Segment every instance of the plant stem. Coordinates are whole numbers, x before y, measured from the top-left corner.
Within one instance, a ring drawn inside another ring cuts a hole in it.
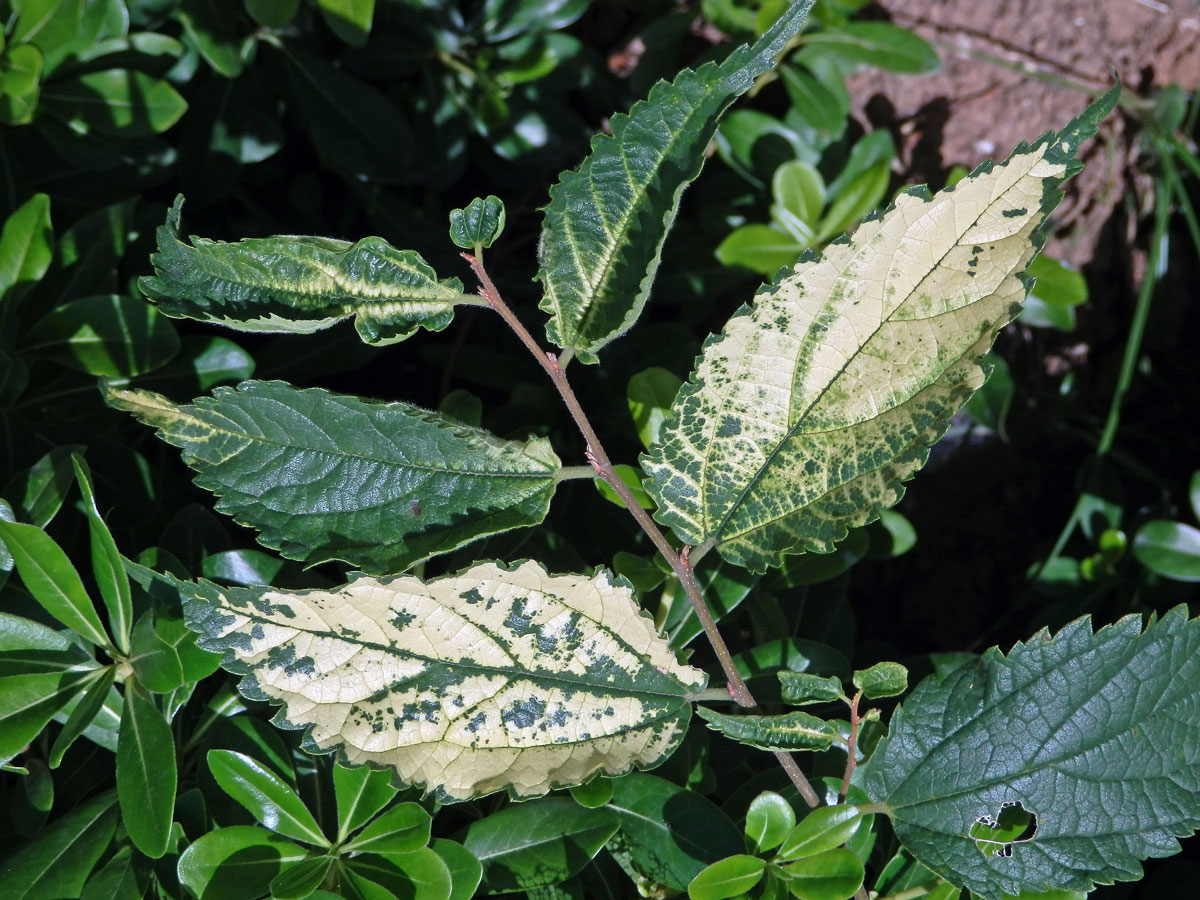
[[[469,254],[463,253],[480,283],[480,293],[490,306],[498,312],[547,373],[584,438],[588,460],[598,476],[604,480],[625,503],[628,510],[674,571],[690,601],[728,681],[730,695],[741,706],[752,710],[757,704],[739,672],[695,580],[694,571],[687,559],[688,547],[678,554],[645,509],[640,506],[630,489],[617,474],[596,433],[566,377],[558,357],[544,351],[504,301],[480,261]],[[822,804],[819,795],[788,753],[779,752],[775,755],[808,805],[814,808]]]
[[[843,801],[848,793],[852,776],[856,765],[856,755],[857,733],[860,723],[858,707],[864,692],[860,691],[856,692],[849,704],[849,734],[847,751],[847,760],[844,777],[839,794],[839,800]]]

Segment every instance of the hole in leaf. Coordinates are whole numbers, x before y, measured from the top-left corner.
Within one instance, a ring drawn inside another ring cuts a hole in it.
[[[975,840],[977,846],[985,856],[1012,857],[1014,844],[1030,841],[1034,838],[1037,828],[1037,819],[1036,814],[1025,809],[1019,801],[1014,801],[1001,806],[998,816],[983,815],[970,827],[969,836]]]

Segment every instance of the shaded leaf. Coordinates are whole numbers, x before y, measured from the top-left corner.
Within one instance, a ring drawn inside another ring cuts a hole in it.
[[[449,900],[472,900],[482,877],[482,865],[470,851],[455,841],[438,838],[431,841],[430,848],[441,857],[446,864],[452,879],[452,888]]]
[[[392,896],[414,900],[448,900],[452,889],[450,872],[445,862],[431,850],[423,848],[411,852],[382,855],[377,853],[358,856],[347,861],[346,866],[350,871],[391,892]]]
[[[151,257],[157,275],[140,278],[139,286],[166,316],[216,322],[243,331],[312,333],[353,315],[359,336],[368,344],[381,345],[404,340],[421,326],[438,332],[453,319],[454,303],[462,299],[462,284],[456,279],[441,281],[416,251],[395,249],[380,238],[368,237],[353,244],[331,238],[288,236],[248,239],[231,244],[192,236],[190,245],[180,239],[181,196],[169,212],[166,224],[157,229],[158,252]]]
[[[184,460],[198,471],[197,484],[218,494],[217,509],[261,530],[261,542],[287,556],[310,564],[340,558],[372,573],[401,571],[421,559],[449,551],[485,535],[542,521],[554,491],[559,463],[547,440],[508,441],[403,403],[374,403],[317,389],[300,390],[281,382],[244,382],[235,390],[221,387],[192,405],[178,406],[159,395],[143,391],[109,390],[108,401],[158,429],[162,438],[184,449]]]
[[[179,352],[180,341],[173,325],[155,309],[141,301],[118,295],[105,295],[84,298],[58,307],[34,323],[24,338],[24,352],[47,357],[70,367],[93,375],[112,376],[130,376],[152,371],[164,365]]]
[[[1142,858],[1167,856],[1179,850],[1175,838],[1191,834],[1200,824],[1200,627],[1181,606],[1142,630],[1140,617],[1130,616],[1094,634],[1089,619],[1076,620],[1052,637],[1045,630],[1005,655],[995,648],[938,681],[927,677],[894,715],[888,734],[866,765],[861,784],[892,818],[897,837],[922,864],[948,880],[993,900],[1005,893],[1048,889],[1091,891],[1093,884],[1140,878]],[[1011,845],[1004,854],[985,856],[969,833],[977,823],[996,819],[1007,805],[1019,804],[1037,818],[1032,838]],[[1019,711],[1042,710],[1034,717]]]
[[[718,338],[710,339],[689,382],[680,392],[659,444],[642,458],[649,493],[660,505],[655,517],[690,545],[716,546],[725,558],[756,571],[781,564],[785,555],[807,549],[827,552],[855,526],[867,523],[902,496],[901,483],[919,469],[953,413],[984,380],[978,360],[1026,293],[1020,274],[1041,245],[1045,216],[1062,197],[1056,186],[1080,167],[1072,158],[1081,141],[1092,134],[1117,97],[1114,89],[1061,132],[1017,151],[1003,166],[982,166],[975,175],[933,198],[917,188],[903,193],[884,217],[862,224],[851,241],[831,244],[822,258],[808,257],[789,277],[760,291],[754,303],[738,311]]]
[[[115,791],[108,791],[82,804],[56,820],[0,863],[0,900],[42,900],[53,897],[78,897],[94,867],[112,840],[117,820]]]
[[[778,858],[786,860],[814,856],[836,848],[851,840],[863,822],[863,818],[859,810],[853,806],[840,805],[823,807],[810,811],[806,816],[784,839],[778,851]]]
[[[929,73],[940,69],[940,60],[935,50],[923,39],[912,32],[887,22],[852,22],[841,28],[805,34],[801,40],[806,46],[845,60],[868,65],[890,71],[906,73]]]
[[[67,671],[0,676],[0,763],[7,762],[24,749],[42,730],[65,704],[99,676],[99,672]]]
[[[1134,556],[1149,569],[1173,580],[1192,582],[1200,581],[1200,529],[1183,523],[1166,520],[1155,520],[1146,523],[1139,528],[1134,538],[1133,549]]]
[[[427,584],[409,576],[382,580],[365,577],[334,591],[294,592],[181,584],[190,625],[203,634],[202,647],[226,651],[225,667],[247,675],[240,687],[247,696],[286,704],[276,721],[287,727],[312,727],[304,745],[317,753],[339,748],[348,763],[394,766],[403,781],[424,787],[449,801],[505,789],[517,797],[537,796],[556,786],[580,783],[601,769],[614,774],[658,763],[682,740],[690,714],[689,695],[705,683],[704,673],[679,664],[633,601],[632,592],[607,576],[549,576],[537,563],[525,562],[507,570],[489,562]],[[330,702],[315,701],[314,684],[328,685]]]
[[[541,281],[545,292],[540,307],[552,317],[547,326],[548,340],[593,363],[596,351],[628,329],[639,316],[649,296],[667,233],[675,219],[683,189],[697,176],[722,114],[762,73],[773,67],[776,56],[804,22],[812,2],[795,2],[754,46],[737,48],[724,62],[681,72],[672,83],[661,82],[627,114],[611,117],[611,135],[599,135],[592,140],[592,153],[578,169],[565,174],[550,191],[539,252]]]
[[[6,219],[0,235],[0,302],[19,300],[47,271],[53,256],[54,238],[50,217],[50,200],[48,195],[40,193],[32,196]]]
[[[166,131],[178,121],[187,109],[187,102],[168,82],[135,70],[109,69],[55,81],[42,92],[41,101],[45,111],[64,121],[75,133],[84,134],[94,131],[99,134],[123,137],[145,137]]]
[[[28,469],[16,475],[5,487],[3,495],[15,502],[24,522],[43,528],[50,522],[61,507],[66,495],[74,481],[72,454],[83,452],[86,448],[81,445],[64,445],[51,450]]]
[[[113,686],[117,672],[116,666],[108,666],[100,677],[85,687],[82,695],[71,711],[53,743],[48,760],[50,766],[55,769],[60,765],[63,756],[70,747],[92,724],[103,708]]]
[[[426,846],[429,841],[431,832],[431,816],[419,805],[412,802],[404,802],[389,809],[365,827],[348,843],[344,845],[348,851],[379,853],[405,853],[414,851]],[[368,772],[379,785],[381,777],[386,779],[391,773],[387,771],[374,771],[364,768],[343,770],[347,772]],[[347,831],[352,831],[353,827],[347,827]],[[394,796],[395,789],[391,788]]]
[[[122,559],[111,533],[100,514],[87,465],[79,455],[73,453],[72,460],[89,524],[89,528],[93,573],[108,612],[109,630],[117,649],[123,653],[128,653],[132,621],[132,600],[129,579],[123,567]]]
[[[217,0],[182,0],[177,14],[185,33],[211,67],[218,73],[227,78],[235,78],[242,72],[244,65],[241,54],[241,44],[236,15]]]
[[[288,840],[260,827],[250,826],[236,826],[215,830],[203,835],[189,846],[180,857],[177,868],[180,883],[204,900],[242,900],[249,896],[257,897],[266,893],[272,880],[280,873],[306,857],[307,851]]]
[[[156,859],[166,853],[170,840],[177,783],[174,737],[169,724],[150,696],[135,685],[126,690],[119,734],[116,766],[117,788],[123,823],[134,845],[146,856]]]
[[[375,0],[318,0],[318,7],[324,20],[331,30],[344,42],[355,47],[361,47],[366,43],[371,31],[375,4]]]

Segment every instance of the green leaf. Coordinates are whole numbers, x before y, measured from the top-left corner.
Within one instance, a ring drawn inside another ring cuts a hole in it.
[[[783,868],[788,879],[787,886],[793,895],[804,900],[849,900],[864,882],[864,868],[862,860],[849,849],[838,848],[791,862]]]
[[[54,239],[50,216],[50,200],[47,194],[38,193],[33,195],[6,219],[0,235],[0,302],[19,300],[46,272],[53,257]]]
[[[1133,546],[1134,556],[1149,569],[1170,579],[1188,582],[1200,582],[1200,529],[1183,523],[1166,520],[1153,520],[1141,526],[1134,537]]]
[[[380,886],[396,898],[410,898],[414,900],[448,900],[452,891],[451,877],[448,867],[437,854],[431,850],[423,848],[408,853],[382,854],[366,854],[354,857],[345,862],[347,869],[375,886]]]
[[[904,693],[908,686],[908,669],[899,663],[885,661],[876,664],[864,670],[857,670],[852,673],[852,681],[855,687],[861,690],[865,699],[877,699],[897,696]]]
[[[182,200],[179,196],[157,234],[158,252],[151,257],[157,275],[140,278],[139,287],[168,316],[220,323],[242,331],[312,333],[353,315],[358,335],[369,345],[386,345],[405,339],[422,327],[438,332],[452,320],[455,302],[462,299],[462,284],[456,279],[441,281],[416,251],[395,249],[380,238],[368,237],[353,244],[327,237],[278,236],[227,243],[192,236],[190,245],[180,238]]]
[[[270,585],[286,564],[274,555],[254,550],[228,550],[209,555],[201,561],[200,574],[205,578],[242,585]]]
[[[0,677],[0,762],[7,762],[24,749],[42,730],[62,707],[89,683],[99,676],[99,671],[88,672],[70,671],[11,675]]]
[[[824,207],[826,190],[824,181],[817,169],[807,163],[796,160],[784,164],[776,170],[772,178],[772,195],[776,206],[790,214],[809,228],[806,242],[812,239],[812,228],[818,220]]]
[[[390,784],[390,773],[386,770],[374,770],[368,767],[351,768],[335,764],[333,768],[333,778],[338,816],[338,845],[343,844],[348,836],[359,829],[385,808],[399,791]],[[424,846],[428,839],[427,835],[418,846]],[[421,810],[424,819],[428,820],[428,815]]]
[[[570,793],[577,803],[586,808],[598,808],[604,806],[611,800],[613,791],[611,778],[600,776],[592,779],[584,784],[575,786],[570,789]]]
[[[613,781],[614,796],[609,806],[620,818],[620,831],[609,844],[611,850],[627,853],[635,869],[654,882],[682,891],[708,864],[745,851],[744,840],[737,826],[718,808],[702,795],[652,775],[634,774]]]
[[[6,858],[0,866],[0,900],[45,900],[49,898],[78,897],[94,867],[111,842],[116,826],[115,792],[108,791],[80,805],[48,826]]]
[[[37,526],[0,521],[0,537],[13,557],[18,571],[28,590],[47,612],[95,645],[107,646],[109,641],[94,607],[85,590],[79,575],[62,550],[49,535]]]
[[[552,797],[512,806],[470,824],[461,837],[461,843],[483,864],[483,879],[479,892],[485,896],[558,883],[580,871],[617,830],[617,816],[609,809],[587,809],[566,798]]]
[[[659,431],[682,381],[669,370],[659,367],[651,367],[637,373],[629,381],[626,391],[627,403],[640,439],[646,448],[657,442]]]
[[[790,705],[801,705],[834,702],[844,695],[841,680],[835,676],[823,677],[808,673],[781,670],[777,673],[781,686],[782,701]]]
[[[141,617],[132,632],[132,645],[130,661],[138,681],[148,690],[158,693],[168,693],[179,688],[187,681],[178,651],[161,637],[155,628],[154,616],[148,612]]]
[[[83,734],[97,717],[103,707],[116,678],[117,670],[115,666],[108,666],[103,670],[103,674],[84,689],[82,697],[71,711],[53,743],[48,761],[51,768],[57,768],[61,763],[63,756],[77,738]]]
[[[247,897],[259,897],[266,893],[272,880],[279,874],[305,858],[308,852],[290,841],[260,827],[250,826],[236,826],[215,830],[203,835],[186,849],[180,857],[177,868],[179,882],[203,900],[243,900]]]
[[[1036,280],[1030,292],[1031,296],[1039,298],[1047,305],[1073,307],[1086,302],[1088,298],[1088,285],[1082,274],[1067,267],[1063,262],[1043,255],[1036,258],[1027,270],[1027,274]]]
[[[25,336],[23,351],[46,357],[74,369],[94,375],[127,377],[153,371],[170,361],[180,350],[180,340],[173,325],[153,307],[133,298],[117,295],[105,295],[84,298],[56,308],[36,322]]]
[[[72,461],[89,523],[93,573],[108,612],[110,631],[118,651],[128,654],[132,620],[132,601],[129,580],[114,540],[99,511],[86,462],[76,454],[72,454]]]
[[[654,505],[644,489],[642,473],[635,467],[622,464],[618,464],[613,467],[614,472],[629,489],[638,505],[645,509],[653,509]],[[626,506],[625,502],[607,482],[597,476],[593,482],[599,493],[611,502],[623,508]]]
[[[300,0],[245,0],[245,7],[250,16],[261,26],[271,29],[280,29],[285,27],[293,20],[300,6]]]
[[[706,682],[704,673],[679,664],[634,602],[631,590],[602,571],[593,577],[548,575],[536,562],[525,562],[508,569],[486,562],[461,573],[423,583],[414,577],[362,578],[336,590],[299,592],[180,584],[189,625],[203,634],[201,647],[226,651],[225,667],[246,675],[240,689],[249,697],[286,704],[276,721],[291,728],[312,727],[304,746],[318,753],[340,748],[349,765],[394,766],[403,782],[427,788],[446,800],[460,800],[503,789],[520,798],[539,795],[554,787],[581,783],[600,770],[616,774],[659,763],[683,738],[690,715],[690,695]],[[314,702],[316,684],[326,685],[330,702]]]
[[[911,73],[930,73],[940,69],[940,60],[935,50],[924,40],[912,32],[886,22],[852,22],[839,29],[806,33],[801,38],[802,43],[808,47],[847,61],[868,65],[894,72]]]
[[[314,890],[319,887],[325,879],[334,861],[334,856],[322,855],[304,860],[290,867],[271,880],[270,889],[272,900],[303,900],[311,895]]]
[[[1008,364],[1003,358],[993,353],[989,353],[981,361],[988,371],[984,385],[964,404],[963,411],[977,422],[995,432],[1005,439],[1005,422],[1014,396],[1014,385]]]
[[[241,43],[236,16],[217,0],[183,0],[177,13],[185,33],[214,71],[227,78],[235,78],[242,72],[244,65],[241,53]]]
[[[450,238],[458,246],[464,249],[474,251],[478,247],[489,248],[504,230],[506,219],[505,206],[499,198],[490,194],[487,198],[474,198],[465,209],[452,209],[449,215]]]
[[[452,889],[449,900],[472,900],[482,877],[482,865],[473,854],[460,844],[450,840],[438,838],[432,841],[430,848],[441,857],[450,872],[452,880]]]
[[[701,871],[688,886],[688,895],[691,900],[727,900],[744,894],[756,886],[762,878],[766,863],[763,859],[743,854],[738,854],[712,864]]]
[[[814,241],[822,244],[830,238],[843,232],[877,207],[886,195],[891,176],[891,155],[887,159],[878,161],[859,175],[837,194],[821,222]],[[886,131],[876,132],[886,136],[890,145],[890,133]]]
[[[187,103],[171,84],[136,70],[108,69],[55,81],[42,91],[41,102],[45,111],[66,123],[75,133],[82,134],[92,133],[122,137],[143,137],[161,133],[173,126],[187,110]]]
[[[1180,606],[1142,630],[1140,617],[1130,616],[1094,634],[1088,618],[1072,622],[1052,638],[1045,630],[1005,655],[994,648],[939,681],[927,677],[894,715],[889,732],[866,765],[861,782],[870,798],[891,816],[897,836],[921,863],[951,882],[994,900],[1002,894],[1051,888],[1089,892],[1095,884],[1140,878],[1142,858],[1167,856],[1179,850],[1175,838],[1190,834],[1200,825],[1200,788],[1195,780],[1196,750],[1200,743],[1200,625]],[[1032,838],[1012,845],[1003,855],[984,856],[969,833],[974,825],[997,818],[1005,806],[1017,803],[1037,817]]]
[[[405,802],[392,807],[369,824],[348,843],[344,845],[347,852],[396,853],[412,852],[426,846],[429,842],[431,831],[431,816],[419,805],[412,802]],[[344,770],[348,772],[369,772],[374,776],[386,776],[388,772],[375,772],[365,768]]]
[[[47,72],[51,71],[76,50],[76,46],[84,32],[82,14],[85,0],[24,0],[24,2],[9,5],[19,15],[8,39],[11,46],[27,43],[36,45],[47,57]]]
[[[233,389],[221,387],[190,405],[178,406],[153,392],[108,390],[109,403],[160,429],[160,436],[184,450],[184,460],[198,471],[197,484],[219,495],[218,509],[260,529],[263,544],[308,564],[339,558],[371,573],[399,572],[419,561],[490,534],[541,522],[547,511],[560,465],[547,440],[508,441],[407,404],[370,402],[317,389],[300,390],[281,382],[246,382]]]
[[[142,900],[145,895],[148,881],[148,872],[141,859],[126,848],[113,856],[102,868],[89,878],[81,896],[80,900]]]
[[[794,109],[821,137],[827,143],[836,139],[843,133],[849,111],[848,105],[841,94],[833,90],[814,74],[803,67],[786,64],[779,67],[779,73]]]
[[[43,54],[34,44],[20,44],[11,48],[4,54],[3,69],[3,92],[13,96],[21,97],[31,95],[38,89],[43,67]]]
[[[321,847],[331,846],[312,815],[296,793],[282,780],[262,764],[246,755],[226,750],[210,750],[207,756],[209,767],[218,784],[235,800],[251,812],[264,827],[279,834]]]
[[[177,773],[173,735],[169,724],[150,696],[135,685],[125,692],[119,735],[116,766],[117,788],[123,822],[135,846],[148,857],[156,859],[164,855],[169,846],[177,783]]]
[[[852,839],[863,821],[860,811],[853,806],[840,805],[813,809],[783,840],[778,852],[778,858],[788,860],[815,856],[841,846]]]
[[[760,291],[753,305],[739,309],[720,336],[709,340],[688,383],[681,390],[659,444],[642,458],[647,490],[660,506],[654,516],[687,544],[717,548],[725,558],[758,572],[781,564],[785,555],[807,550],[827,552],[850,531],[900,500],[903,482],[926,462],[929,445],[943,433],[950,417],[984,380],[979,360],[1026,292],[1020,274],[1041,244],[1045,217],[1062,196],[1057,186],[1079,168],[1072,155],[1117,99],[1112,91],[1061,132],[1017,150],[1004,165],[981,167],[975,175],[931,199],[921,188],[904,192],[885,216],[862,224],[850,241],[831,244],[821,257],[809,257],[787,278]]]
[[[322,16],[329,28],[344,42],[354,47],[360,47],[367,43],[371,30],[375,4],[375,0],[318,0],[318,6]]]
[[[16,475],[4,488],[3,495],[16,503],[23,520],[38,527],[44,527],[50,522],[61,507],[74,480],[72,454],[83,452],[86,448],[80,445],[65,445],[53,449],[43,456],[30,468]]]
[[[752,270],[768,278],[772,278],[783,268],[790,268],[808,245],[776,227],[759,224],[748,224],[735,229],[716,248],[716,257],[725,265],[738,265]]]
[[[592,153],[578,169],[565,174],[550,192],[540,247],[540,279],[545,290],[540,307],[552,316],[546,331],[550,341],[573,352],[586,362],[595,362],[595,352],[628,329],[642,313],[658,269],[663,243],[674,221],[683,189],[698,175],[722,114],[762,74],[772,67],[779,52],[802,25],[812,4],[806,0],[795,3],[755,45],[736,49],[724,62],[681,72],[672,83],[661,82],[627,114],[611,117],[611,135],[599,135],[592,140]]]
[[[795,813],[790,803],[783,797],[775,792],[765,791],[757,796],[751,803],[746,815],[745,834],[760,852],[766,852],[779,846],[796,825]]]
[[[762,716],[750,715],[725,715],[704,707],[697,707],[696,713],[706,721],[711,729],[747,745],[764,750],[824,750],[831,746],[837,735],[836,729],[828,722],[806,713],[797,711],[779,715]]]

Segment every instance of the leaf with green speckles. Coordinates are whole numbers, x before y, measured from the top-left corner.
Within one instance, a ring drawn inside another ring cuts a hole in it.
[[[680,390],[657,444],[642,458],[648,490],[659,506],[655,517],[691,545],[715,546],[725,558],[756,571],[781,564],[785,555],[806,551],[829,552],[853,527],[867,523],[902,497],[902,484],[926,462],[929,446],[942,434],[951,416],[984,381],[979,361],[1002,326],[1012,319],[1027,291],[1023,272],[1043,242],[1046,216],[1061,200],[1060,183],[1081,168],[1073,156],[1117,100],[1116,87],[1060,133],[1018,148],[1003,165],[986,164],[954,187],[931,197],[923,187],[905,191],[882,217],[863,223],[850,241],[835,242],[819,257],[810,253],[780,282],[763,288],[752,303],[737,312],[720,335],[708,341],[689,382]]]
[[[705,673],[680,663],[635,602],[631,588],[602,571],[592,577],[548,574],[538,563],[527,561],[509,568],[485,562],[461,573],[426,582],[407,576],[379,580],[366,576],[335,590],[285,591],[265,587],[231,588],[181,582],[186,619],[205,649],[225,653],[224,667],[245,676],[239,686],[247,697],[283,705],[275,722],[284,727],[309,729],[304,744],[312,752],[338,751],[346,764],[394,767],[401,779],[451,802],[503,790],[521,799],[585,781],[598,772],[615,775],[657,764],[673,751],[688,730],[692,696],[706,684]]]
[[[247,381],[234,389],[221,387],[190,405],[178,405],[152,391],[107,389],[108,403],[159,429],[161,438],[183,449],[184,460],[197,471],[196,483],[220,497],[216,508],[261,531],[260,541],[284,555],[311,564],[339,558],[373,574],[400,572],[418,562],[498,532],[541,523],[548,510],[560,464],[547,440],[512,441],[405,403],[378,403],[316,389],[297,389],[285,383]]]
[[[158,252],[151,257],[157,275],[140,278],[139,287],[168,316],[220,323],[241,331],[312,333],[353,315],[359,336],[370,345],[386,345],[405,339],[422,327],[435,331],[445,328],[453,318],[455,303],[464,301],[461,282],[454,278],[442,280],[416,251],[396,249],[379,237],[367,237],[353,244],[332,238],[284,235],[226,243],[192,236],[190,245],[180,239],[181,196],[157,231]]]

